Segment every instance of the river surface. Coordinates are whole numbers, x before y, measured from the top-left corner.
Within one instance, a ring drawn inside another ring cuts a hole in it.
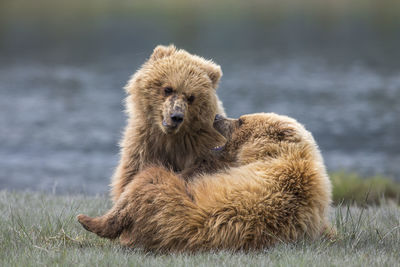
[[[335,21],[327,25],[303,16],[296,16],[272,22],[259,21],[259,17],[222,18],[211,20],[205,18],[177,17],[178,22],[168,17],[160,17],[151,13],[150,17],[118,16],[96,18],[82,25],[73,20],[57,24],[57,17],[46,20],[32,19],[18,20],[15,16],[6,18],[0,29],[0,189],[53,191],[59,193],[77,192],[94,194],[107,192],[110,178],[118,161],[118,144],[126,119],[123,109],[123,87],[131,74],[140,67],[155,45],[173,43],[192,52],[216,60],[224,72],[218,92],[229,116],[233,117],[256,112],[273,112],[294,117],[313,133],[320,147],[329,171],[343,170],[357,172],[364,176],[382,174],[400,181],[400,29],[398,21],[391,22],[391,27],[375,25],[368,19]]]

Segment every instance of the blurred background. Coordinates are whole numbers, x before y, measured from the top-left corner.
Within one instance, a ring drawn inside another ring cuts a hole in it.
[[[180,1],[56,0],[0,0],[0,189],[53,191],[59,193],[107,193],[110,178],[118,161],[118,144],[126,119],[123,112],[124,86],[130,75],[135,72],[158,44],[174,44],[191,52],[214,60],[221,65],[224,73],[218,92],[229,116],[236,117],[242,114],[258,112],[274,112],[294,117],[310,130],[319,144],[329,170],[333,172],[341,170],[357,173],[361,176],[383,175],[400,182],[400,0],[330,0],[230,1],[226,0]]]

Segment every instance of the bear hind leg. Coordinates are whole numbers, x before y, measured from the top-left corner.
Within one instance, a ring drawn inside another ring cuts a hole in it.
[[[124,226],[119,222],[118,223],[118,218],[114,217],[115,218],[106,215],[98,217],[93,218],[83,214],[79,214],[77,218],[80,224],[87,230],[96,234],[101,237],[113,239],[117,238],[123,230]]]

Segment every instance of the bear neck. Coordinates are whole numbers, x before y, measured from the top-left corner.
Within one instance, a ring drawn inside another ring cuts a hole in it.
[[[159,163],[176,171],[181,171],[192,166],[195,162],[202,158],[207,158],[212,152],[213,143],[216,141],[212,139],[213,134],[205,129],[201,129],[195,132],[189,131],[184,128],[178,133],[170,135],[165,133],[156,125],[148,125],[143,129],[138,129],[137,135],[141,137],[141,144],[147,144],[143,151],[147,162]]]

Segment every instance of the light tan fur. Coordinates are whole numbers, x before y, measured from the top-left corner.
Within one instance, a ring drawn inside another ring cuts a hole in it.
[[[151,167],[142,172],[129,184],[119,200],[110,211],[101,217],[91,218],[85,215],[79,215],[78,220],[86,229],[103,237],[114,238],[119,236],[122,244],[154,251],[199,251],[225,249],[230,250],[251,250],[267,248],[279,242],[290,242],[305,238],[315,238],[330,230],[328,216],[331,200],[331,185],[319,150],[311,134],[301,125],[291,118],[271,114],[256,114],[243,116],[238,120],[221,120],[214,123],[215,127],[226,136],[228,141],[219,156],[221,161],[232,161],[232,168],[218,173],[201,175],[188,182],[172,172],[159,167]]]
[[[222,73],[220,67],[213,62],[177,49],[173,45],[168,46],[157,46],[151,56],[133,76],[125,88],[128,94],[126,101],[126,110],[129,117],[121,143],[121,159],[112,179],[111,194],[115,203],[126,187],[136,174],[150,164],[158,164],[178,172],[188,168],[197,161],[207,157],[213,147],[226,141],[212,126],[216,113],[224,114],[223,107],[217,96],[215,91]],[[182,123],[173,122],[172,115],[178,112],[182,117]]]

